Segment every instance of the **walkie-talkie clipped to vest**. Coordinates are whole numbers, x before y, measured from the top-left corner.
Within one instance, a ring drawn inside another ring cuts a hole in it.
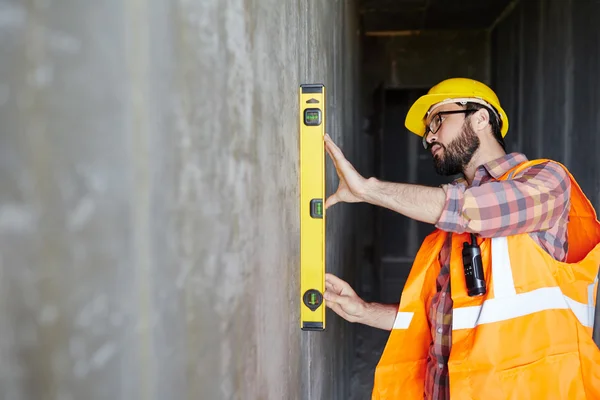
[[[482,259],[481,256],[481,250],[477,243],[475,235],[471,233],[471,244],[464,242],[462,253],[466,284],[467,284],[468,295],[472,297],[484,295],[486,292],[486,284],[484,276]]]

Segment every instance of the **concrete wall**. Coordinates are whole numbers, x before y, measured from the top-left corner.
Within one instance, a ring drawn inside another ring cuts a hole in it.
[[[357,77],[358,40],[354,1],[333,0],[157,0],[49,1],[27,2],[5,1],[0,4],[0,396],[5,400],[86,399],[347,399],[352,336],[350,326],[329,314],[329,330],[323,334],[299,331],[299,259],[297,89],[299,83],[317,81],[328,85],[329,131],[359,168],[369,163],[359,132]],[[361,252],[356,234],[365,208],[341,205],[329,213],[328,269],[352,280],[356,253]],[[329,190],[334,189],[334,173],[329,162]]]
[[[600,16],[600,2],[593,0],[537,0],[533,1],[520,1],[509,16],[498,25],[493,34],[493,84],[506,109],[511,126],[506,140],[511,150],[522,151],[530,158],[546,157],[554,159],[563,163],[570,169],[597,210],[600,210],[600,165],[597,161],[600,150],[600,115],[598,111],[600,107],[600,32],[597,21]]]

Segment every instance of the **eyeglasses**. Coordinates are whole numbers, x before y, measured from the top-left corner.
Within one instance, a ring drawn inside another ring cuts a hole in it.
[[[423,136],[422,142],[425,149],[428,149],[427,137],[429,132],[435,134],[440,128],[443,121],[443,115],[452,114],[462,113],[469,114],[475,112],[479,110],[454,110],[450,111],[442,111],[438,113],[433,117],[431,121],[426,127],[425,132]]]

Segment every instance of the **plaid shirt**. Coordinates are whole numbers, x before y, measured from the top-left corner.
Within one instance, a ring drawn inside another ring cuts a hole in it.
[[[570,206],[570,180],[565,170],[556,163],[548,162],[536,165],[524,170],[510,180],[502,181],[496,180],[512,168],[528,159],[522,154],[512,153],[478,167],[471,187],[462,178],[442,187],[446,190],[446,203],[436,227],[449,233],[439,256],[441,270],[437,280],[437,293],[432,299],[429,312],[432,340],[429,351],[424,392],[425,399],[443,400],[450,399],[448,371],[447,365],[451,350],[452,316],[453,304],[450,287],[450,257],[452,232],[462,233],[470,232],[482,237],[500,237],[529,232],[532,238],[551,255],[557,260],[565,261],[567,252],[567,225]]]

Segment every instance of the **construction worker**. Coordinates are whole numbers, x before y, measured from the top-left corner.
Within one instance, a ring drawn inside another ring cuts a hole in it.
[[[590,203],[565,167],[551,160],[528,160],[522,153],[505,153],[504,138],[508,130],[508,118],[495,93],[485,84],[471,79],[453,78],[439,83],[412,105],[404,121],[407,129],[423,138],[423,144],[431,153],[436,171],[443,175],[462,174],[461,178],[441,187],[386,182],[361,176],[327,134],[324,145],[337,170],[340,187],[326,200],[326,209],[339,202],[365,202],[390,209],[413,219],[435,225],[435,231],[424,240],[417,254],[398,304],[380,304],[364,302],[346,282],[331,274],[326,275],[325,304],[344,319],[392,331],[375,372],[372,399],[600,399],[600,351],[591,338],[600,252],[600,224]]]

